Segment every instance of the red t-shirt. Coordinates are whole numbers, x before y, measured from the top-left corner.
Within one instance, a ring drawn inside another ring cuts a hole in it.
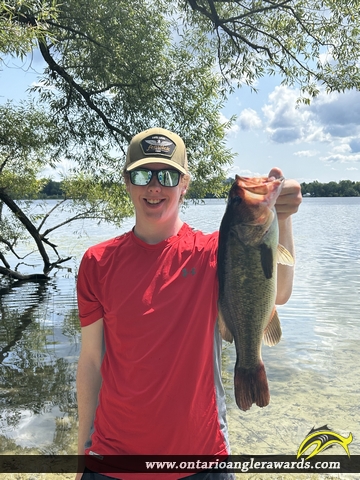
[[[214,333],[217,315],[218,286],[216,273],[218,234],[205,235],[184,224],[178,234],[155,245],[149,245],[130,232],[90,248],[82,259],[77,282],[79,312],[82,328],[103,317],[104,327],[105,352],[101,370],[103,380],[91,438],[91,446],[85,451],[101,455],[223,455],[228,453],[225,439],[221,430],[214,377]],[[180,478],[178,473],[161,478]],[[118,478],[134,478],[121,473]]]

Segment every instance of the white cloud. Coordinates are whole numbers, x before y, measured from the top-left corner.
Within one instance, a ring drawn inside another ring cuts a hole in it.
[[[260,129],[262,126],[262,121],[256,111],[250,108],[249,108],[242,110],[242,111],[239,116],[238,122],[242,130],[249,130]]]
[[[55,169],[50,166],[45,167],[41,172],[39,176],[42,178],[50,178],[56,181],[59,181],[71,174],[76,164],[70,160],[64,159],[55,166]]]
[[[315,99],[310,107],[313,113],[321,124],[334,136],[346,137],[354,134],[354,132],[359,135],[360,115],[360,92],[354,90],[350,90],[343,93],[339,93],[335,92],[330,94],[323,92]]]
[[[332,55],[332,54],[327,51],[328,52],[321,53],[319,56],[319,60],[322,65],[324,65],[327,63],[334,63],[334,59]]]
[[[353,142],[354,148],[360,148],[360,92],[353,90],[342,93],[335,92],[330,94],[323,91],[313,101],[309,106],[296,103],[300,92],[285,86],[279,86],[268,96],[268,103],[262,108],[267,121],[267,131],[272,141],[279,143],[298,142],[302,141],[309,142],[329,142],[341,139],[347,139],[349,144],[350,140],[358,139],[359,147]]]
[[[238,166],[234,165],[230,170],[229,168],[228,175],[229,177],[234,178],[236,174],[241,176],[248,177],[255,177],[263,175],[265,175],[248,169],[242,169]]]
[[[342,163],[356,162],[360,162],[360,153],[356,155],[331,154],[327,156],[320,157],[322,161],[327,164]]]
[[[351,153],[353,151],[348,143],[340,143],[340,144],[332,146],[332,152],[338,153],[341,154]]]
[[[311,118],[311,113],[308,107],[302,105],[298,106],[296,102],[298,95],[297,91],[288,87],[282,86],[277,86],[268,98],[268,103],[262,108],[266,121],[266,129],[270,139],[276,143],[289,143],[302,141],[307,137],[310,132]]]
[[[303,157],[313,157],[318,155],[319,153],[319,151],[315,150],[302,150],[297,152],[296,153],[295,151],[294,156]]]

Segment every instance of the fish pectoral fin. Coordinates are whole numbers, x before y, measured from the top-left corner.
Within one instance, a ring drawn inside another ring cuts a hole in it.
[[[220,309],[219,308],[218,317],[218,324],[220,333],[222,338],[226,341],[230,343],[234,342],[233,341],[233,336],[229,329],[228,329],[221,313]]]
[[[293,257],[291,254],[283,245],[279,244],[277,250],[277,263],[283,264],[284,265],[293,266],[295,262]]]
[[[271,318],[269,322],[264,331],[263,340],[266,345],[272,346],[276,345],[280,341],[282,334],[281,326],[276,307],[274,307]]]

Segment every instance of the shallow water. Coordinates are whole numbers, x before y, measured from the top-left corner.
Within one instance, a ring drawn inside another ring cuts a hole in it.
[[[311,428],[327,425],[336,432],[347,437],[351,431],[353,440],[349,447],[352,455],[360,455],[359,392],[360,332],[360,198],[321,199],[305,198],[299,211],[293,218],[297,256],[296,271],[293,294],[287,305],[278,307],[283,329],[283,340],[273,348],[263,347],[263,356],[270,384],[271,404],[263,409],[253,406],[249,412],[241,412],[234,403],[232,377],[235,358],[233,345],[224,344],[223,375],[227,393],[229,425],[233,454],[281,454],[296,455],[299,446]],[[58,239],[59,250],[75,258],[67,265],[73,271],[61,270],[48,284],[15,284],[10,288],[0,287],[0,453],[76,453],[76,427],[75,369],[79,351],[79,326],[77,316],[74,277],[82,254],[88,246],[128,230],[134,222],[129,218],[121,230],[87,221],[80,227],[87,234],[78,239],[68,226]],[[208,232],[217,229],[225,208],[225,201],[212,200],[203,205],[190,205],[181,215],[191,225]],[[335,445],[331,454],[346,454],[340,445]],[[341,475],[315,478],[346,478]],[[247,478],[262,478],[253,474]],[[280,474],[271,478],[286,478]]]

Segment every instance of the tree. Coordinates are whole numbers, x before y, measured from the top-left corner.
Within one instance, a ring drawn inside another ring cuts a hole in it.
[[[14,199],[21,196],[21,198],[32,197],[39,188],[39,183],[36,178],[39,169],[45,163],[49,149],[52,144],[50,123],[42,112],[36,111],[31,107],[21,107],[16,109],[9,103],[0,107],[0,222],[1,226],[0,239],[0,259],[3,266],[0,266],[0,273],[17,276],[16,272],[11,272],[11,268],[5,256],[6,251],[16,254],[14,248],[20,239],[24,237],[24,231],[28,231],[36,244],[47,268],[51,267],[50,262],[39,233],[33,224],[32,220]],[[5,215],[5,205],[13,215]]]
[[[220,68],[224,78],[229,83],[246,84],[255,89],[257,79],[266,75],[280,74],[285,84],[299,85],[305,102],[319,92],[319,85],[325,85],[328,91],[341,91],[351,88],[360,89],[360,71],[358,62],[360,23],[360,2],[356,0],[227,0],[179,0],[178,4],[186,10],[188,23],[202,32],[206,32],[214,52],[218,57]]]
[[[316,197],[349,197],[360,196],[360,182],[355,182],[348,180],[341,180],[339,183],[332,181],[328,183],[320,183],[316,181],[309,183],[305,183],[305,182],[301,184],[302,194],[304,195],[308,194],[308,195]]]
[[[52,179],[48,179],[42,188],[40,192],[40,196],[51,197],[60,197],[64,194],[61,188],[61,182],[57,181],[53,181]]]
[[[188,48],[192,32],[175,33],[176,23],[167,2],[140,0],[92,0],[56,2],[30,0],[0,3],[0,20],[5,29],[1,45],[3,52],[22,56],[36,44],[47,65],[34,92],[49,118],[56,136],[51,153],[44,161],[55,167],[58,161],[70,159],[74,166],[71,177],[63,182],[66,198],[71,197],[77,209],[73,219],[88,215],[118,223],[132,212],[125,190],[121,173],[128,141],[135,133],[151,126],[162,126],[178,132],[186,141],[193,177],[204,184],[215,179],[224,176],[223,169],[231,162],[232,154],[225,146],[225,133],[229,123],[222,124],[219,115],[225,96],[219,76],[214,70],[214,60],[206,47],[196,52]],[[43,274],[47,276],[52,269],[64,260],[57,252],[54,242],[47,243],[57,255],[54,261],[48,260],[41,246],[50,232],[45,229],[37,241],[35,233],[47,218],[47,214],[34,225],[20,223],[34,239],[44,262]],[[6,247],[12,249],[20,234],[7,230]],[[39,162],[31,177],[35,182],[44,163]],[[8,197],[13,198],[20,193],[7,187]],[[22,40],[21,47],[13,40],[17,33]],[[28,178],[23,177],[23,184],[31,183],[28,171]],[[18,220],[27,216],[18,213],[13,210]],[[1,273],[10,274],[8,264]],[[18,180],[13,176],[12,184]]]
[[[225,92],[221,87],[218,76],[213,72],[214,60],[206,46],[195,52],[192,48],[193,34],[189,31],[173,36],[178,26],[168,1],[126,0],[67,0],[52,8],[52,16],[46,19],[47,35],[42,34],[37,38],[38,46],[47,66],[37,89],[43,102],[50,106],[59,129],[63,134],[61,141],[62,155],[77,161],[83,171],[96,172],[111,177],[110,171],[118,170],[130,138],[137,132],[154,125],[163,126],[180,133],[187,144],[194,177],[220,173],[232,157],[229,151],[225,148],[224,137],[227,125],[222,125],[219,119],[219,111],[223,104]],[[21,29],[38,27],[38,1],[29,0],[25,8],[18,2],[13,2],[11,25],[16,24]]]
[[[51,207],[45,207],[35,212],[31,200],[37,198],[44,185],[45,180],[38,179],[44,166],[51,165],[55,168],[58,148],[58,133],[56,126],[45,112],[39,109],[32,103],[19,106],[8,103],[0,108],[0,273],[9,277],[22,280],[46,280],[52,270],[67,261],[70,257],[63,257],[50,237],[63,226],[76,220],[91,218],[121,222],[123,217],[132,214],[130,203],[126,196],[124,185],[117,183],[104,188],[103,182],[95,180],[87,175],[73,175],[63,181],[64,198]],[[43,263],[42,273],[22,274],[20,268],[28,255],[20,255],[17,248],[20,241],[32,241],[34,249],[38,251]],[[67,211],[67,217],[59,224],[53,224],[49,227],[47,223],[51,214],[60,209]],[[12,265],[9,256],[16,259],[17,265]],[[70,196],[72,200],[69,207],[67,200]]]

